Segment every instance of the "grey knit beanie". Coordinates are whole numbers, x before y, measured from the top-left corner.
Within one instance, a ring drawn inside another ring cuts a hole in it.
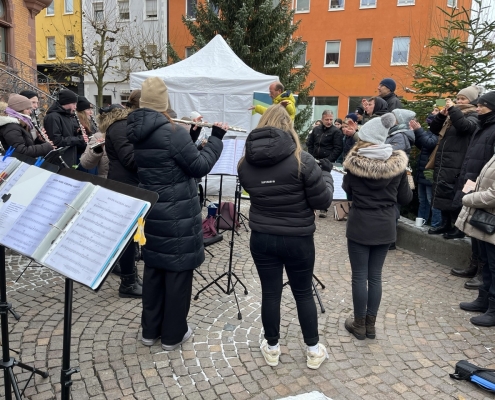
[[[383,117],[388,116],[385,120],[387,123],[390,119],[390,116],[392,116],[395,124],[395,118],[392,114],[388,113],[381,117],[376,117],[372,119],[366,123],[362,126],[358,133],[359,139],[363,141],[375,144],[383,144],[388,136],[388,128],[383,124],[382,119]]]
[[[394,109],[392,112],[395,116],[399,125],[405,124],[408,125],[411,120],[415,118],[416,114],[416,113],[410,110],[404,109]]]

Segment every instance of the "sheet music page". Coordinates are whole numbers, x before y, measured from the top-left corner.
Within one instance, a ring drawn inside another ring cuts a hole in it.
[[[77,212],[71,209],[65,204],[71,204],[84,186],[88,185],[88,183],[79,181],[63,176],[52,174],[48,179],[45,184],[28,206],[23,213],[20,219],[1,240],[2,244],[19,252],[28,256],[32,256],[35,251],[51,230],[57,230],[49,224],[56,225],[61,218],[63,214],[68,212],[73,215]],[[56,237],[60,232],[54,232]]]
[[[237,175],[237,165],[244,152],[245,140],[235,139],[228,139],[223,141],[223,149],[220,157],[215,164],[209,174],[216,174]]]
[[[332,170],[331,173],[332,176],[334,181],[334,189],[333,200],[347,200],[347,195],[345,191],[342,188],[343,179],[344,175],[343,173]]]
[[[4,160],[3,159],[3,155],[0,159],[0,172],[3,172],[12,162],[16,158],[9,157]]]
[[[54,244],[48,254],[42,261],[51,268],[70,278],[88,286],[94,288],[112,259],[116,255],[119,248],[125,245],[124,238],[129,236],[135,228],[138,219],[149,206],[147,202],[114,192],[101,187],[97,187],[91,199],[83,208],[80,214],[68,228],[65,234],[61,235]]]

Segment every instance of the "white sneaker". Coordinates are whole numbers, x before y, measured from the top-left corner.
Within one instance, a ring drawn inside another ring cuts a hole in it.
[[[143,345],[148,346],[153,346],[160,337],[159,335],[157,338],[151,339],[147,339],[143,337],[142,340]]]
[[[188,329],[183,338],[182,341],[176,344],[172,345],[166,345],[162,343],[162,349],[166,351],[172,351],[176,349],[181,345],[184,343],[192,336],[193,332],[192,328],[188,326]]]
[[[277,366],[279,362],[279,358],[281,353],[280,346],[279,346],[278,350],[269,350],[267,341],[268,340],[264,339],[261,344],[260,348],[263,356],[264,356],[265,360],[269,366]]]
[[[308,350],[307,353],[307,367],[311,369],[318,369],[323,362],[324,360],[329,358],[328,353],[325,346],[323,344],[319,343],[318,344],[318,352],[312,352]]]

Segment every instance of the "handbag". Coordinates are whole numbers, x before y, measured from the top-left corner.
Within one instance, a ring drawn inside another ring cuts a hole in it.
[[[352,202],[348,201],[342,201],[334,204],[334,216],[335,220],[340,221],[346,220],[349,212]]]
[[[490,235],[495,233],[495,215],[488,212],[482,209],[476,209],[469,221],[469,224],[481,231],[485,233]]]

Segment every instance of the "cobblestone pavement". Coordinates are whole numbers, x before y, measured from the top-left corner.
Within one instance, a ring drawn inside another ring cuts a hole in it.
[[[350,266],[347,254],[344,222],[318,218],[315,239],[317,253],[315,273],[327,287],[320,291],[326,312],[319,314],[319,329],[321,340],[327,347],[331,358],[315,371],[306,368],[305,348],[297,318],[295,304],[289,289],[284,290],[282,305],[281,338],[282,354],[279,366],[273,368],[266,365],[259,349],[262,333],[260,314],[260,285],[249,251],[249,234],[241,228],[233,249],[233,269],[248,289],[248,296],[237,290],[243,320],[238,320],[234,296],[221,293],[215,288],[211,288],[192,301],[189,322],[195,328],[193,338],[176,351],[164,353],[159,345],[148,347],[142,346],[140,325],[141,303],[138,299],[119,299],[118,294],[119,279],[112,274],[98,294],[75,283],[73,311],[71,367],[79,366],[82,371],[73,375],[72,398],[78,400],[129,399],[275,399],[317,390],[334,399],[485,399],[493,398],[469,383],[450,380],[449,375],[457,361],[467,359],[481,366],[495,367],[494,345],[495,329],[475,327],[468,322],[471,314],[458,309],[458,302],[473,299],[476,293],[462,288],[464,280],[450,275],[448,267],[399,249],[389,253],[384,269],[383,299],[377,321],[377,340],[358,341],[344,329],[344,320],[352,312]],[[22,317],[17,322],[9,314],[11,349],[21,349],[20,361],[50,372],[49,378],[35,377],[26,390],[26,397],[33,400],[60,398],[60,377],[62,352],[64,279],[46,268],[28,268],[18,282],[14,282],[27,264],[27,260],[16,255],[8,255],[7,280],[9,300]],[[200,269],[209,280],[224,272],[229,262],[229,242],[225,240],[209,248],[215,257],[208,256]],[[193,294],[206,282],[195,274]],[[28,374],[16,368],[18,380],[24,382]],[[248,205],[246,201],[242,208],[246,215]]]

